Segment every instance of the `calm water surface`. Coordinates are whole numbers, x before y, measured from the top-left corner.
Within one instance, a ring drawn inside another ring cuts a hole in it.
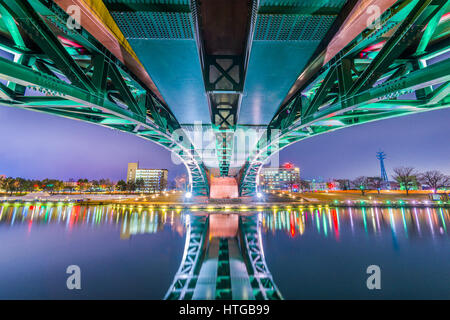
[[[2,205],[0,209],[0,299],[22,298],[29,299],[75,299],[79,298],[122,299],[162,299],[169,287],[182,259],[186,230],[187,216],[194,213],[179,210],[140,208],[116,208],[112,206]],[[322,298],[333,299],[354,298],[450,298],[450,244],[448,230],[450,215],[448,209],[414,209],[346,208],[311,207],[300,209],[279,209],[256,213],[259,217],[266,261],[278,287],[285,299]],[[82,275],[82,290],[67,290],[66,285],[66,267],[74,264],[80,266]],[[382,290],[368,290],[366,286],[368,265],[379,265],[382,275]]]

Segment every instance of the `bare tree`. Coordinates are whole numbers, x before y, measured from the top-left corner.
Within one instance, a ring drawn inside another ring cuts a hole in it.
[[[427,185],[431,188],[432,188],[434,193],[436,193],[439,188],[443,188],[449,186],[450,186],[450,176],[448,176],[436,170],[431,170],[433,171],[427,171],[423,173],[422,173],[418,176],[420,182]]]
[[[403,186],[406,192],[407,196],[410,190],[416,185],[417,185],[417,173],[414,167],[398,167],[393,169],[394,173],[393,178],[398,182],[400,186]]]
[[[373,177],[369,179],[369,184],[370,188],[377,190],[378,194],[380,194],[380,189],[382,188],[383,184],[383,180],[379,177]]]
[[[353,187],[360,190],[363,196],[365,195],[365,191],[368,187],[368,178],[365,176],[360,176],[356,178],[352,181],[352,183]]]
[[[299,186],[303,193],[306,190],[310,190],[311,186],[310,182],[306,180],[302,179],[300,179]]]

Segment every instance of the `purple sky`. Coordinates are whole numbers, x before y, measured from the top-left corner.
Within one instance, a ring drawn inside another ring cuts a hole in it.
[[[91,124],[25,110],[0,107],[0,175],[42,179],[47,177],[67,180],[85,177],[89,179],[109,178],[114,180],[125,179],[127,162],[140,161],[141,167],[156,168],[168,168],[170,181],[177,175],[185,172],[184,166],[172,164],[170,153],[158,145],[132,135],[123,133]],[[450,110],[444,109],[366,124],[336,131],[311,138],[298,143],[282,151],[280,158],[281,162],[291,161],[301,167],[302,175],[307,178],[353,178],[359,175],[379,175],[379,167],[374,154],[381,149],[387,153],[386,167],[390,176],[393,167],[402,165],[415,167],[419,170],[438,169],[450,175],[450,149],[449,145],[450,129],[448,122]]]

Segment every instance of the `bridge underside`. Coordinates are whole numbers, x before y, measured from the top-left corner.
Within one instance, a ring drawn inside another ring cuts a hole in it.
[[[305,138],[358,124],[447,107],[449,103],[449,52],[450,17],[448,0],[300,0],[294,1],[258,0],[102,0],[0,0],[0,104],[42,112],[88,122],[133,134],[157,143],[178,155],[187,167],[192,192],[208,196],[211,176],[235,177],[241,195],[252,195],[256,190],[258,173],[263,164],[281,149]]]

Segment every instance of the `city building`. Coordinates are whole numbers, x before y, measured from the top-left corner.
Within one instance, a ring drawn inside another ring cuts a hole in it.
[[[291,163],[287,163],[282,166],[278,168],[269,167],[261,169],[260,176],[260,185],[262,189],[266,191],[275,190],[288,190],[295,191],[299,189],[300,179],[300,168],[296,167]]]
[[[64,181],[63,183],[65,188],[71,188],[75,189],[77,186],[78,185],[76,181]]]
[[[311,191],[321,191],[328,190],[329,186],[329,183],[324,181],[320,179],[313,179],[309,181],[309,186]]]
[[[139,191],[150,192],[156,192],[165,190],[167,188],[168,176],[168,169],[145,169],[139,168],[139,163],[128,163],[127,178],[127,183],[134,182],[134,183],[139,180],[143,180],[143,186],[138,189]]]

